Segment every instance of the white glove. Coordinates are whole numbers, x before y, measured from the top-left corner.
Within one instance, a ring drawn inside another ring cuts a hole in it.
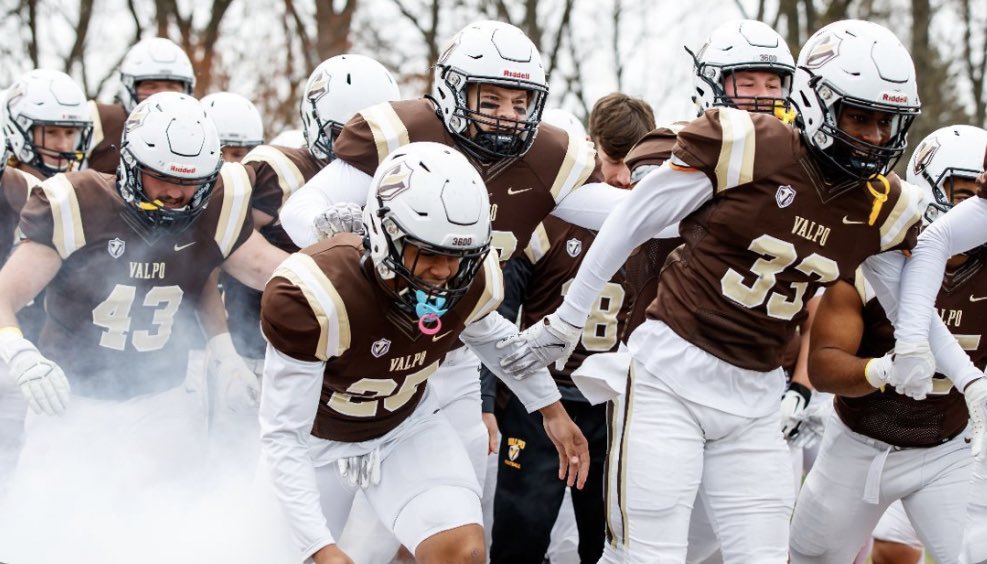
[[[895,347],[894,359],[891,373],[887,381],[900,393],[917,400],[923,400],[932,389],[932,380],[936,367],[936,362],[927,342],[912,343],[898,342]]]
[[[257,376],[236,351],[229,333],[225,333],[212,337],[207,344],[207,362],[208,370],[215,376],[215,380],[218,384],[217,388],[220,395],[219,403],[234,413],[249,413],[256,410],[259,404],[260,384]]]
[[[365,489],[370,486],[379,484],[380,480],[380,466],[381,462],[379,448],[363,455],[342,458],[337,461],[337,467],[341,476],[353,487],[359,487]]]
[[[69,383],[62,369],[55,363],[45,358],[31,342],[19,335],[19,330],[0,334],[0,359],[6,364],[31,408],[36,414],[59,415],[64,413],[68,405],[70,390]]]
[[[352,233],[363,236],[365,230],[362,218],[362,210],[360,206],[353,203],[345,202],[332,205],[314,219],[314,224],[319,240],[323,240],[339,233]]]
[[[894,349],[880,358],[873,358],[869,360],[865,366],[865,377],[867,381],[873,388],[884,391],[892,372],[894,353]]]
[[[982,377],[968,384],[964,391],[964,395],[969,413],[972,437],[971,442],[971,452],[976,459],[981,460],[987,457],[987,452],[984,448],[985,444],[985,434],[987,434],[987,381]]]
[[[809,388],[797,382],[790,382],[787,390],[783,395],[781,403],[781,426],[784,439],[788,440],[798,435],[803,413],[808,405],[811,398],[812,392]]]
[[[517,346],[516,350],[504,356],[500,362],[502,369],[515,378],[519,379],[529,376],[554,361],[556,369],[561,370],[581,337],[582,328],[574,326],[562,320],[555,312],[517,335],[508,338],[498,343],[496,348],[500,349],[512,346]]]

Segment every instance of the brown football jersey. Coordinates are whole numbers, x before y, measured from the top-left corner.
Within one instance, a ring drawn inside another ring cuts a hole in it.
[[[57,175],[34,189],[21,215],[20,229],[28,239],[54,248],[64,262],[46,290],[47,319],[38,344],[42,353],[65,369],[74,393],[102,397],[126,397],[166,389],[185,379],[189,340],[199,336],[195,314],[197,302],[210,274],[253,232],[250,214],[250,176],[245,168],[237,164],[226,164],[204,211],[188,229],[173,237],[163,237],[148,243],[124,217],[126,206],[115,186],[115,177],[91,170]]]
[[[251,150],[241,163],[255,170],[255,183],[253,188],[252,207],[275,218],[272,223],[262,228],[259,232],[272,244],[288,252],[294,252],[298,250],[281,226],[278,216],[281,208],[288,198],[319,172],[324,165],[312,156],[308,149],[268,145],[261,145]]]
[[[21,211],[25,204],[31,189],[41,183],[36,177],[8,165],[0,178],[0,263],[1,265],[9,254],[14,241]]]
[[[862,184],[834,195],[822,188],[798,131],[771,116],[727,108],[712,109],[680,131],[673,155],[680,169],[706,175],[712,183],[712,199],[680,222],[680,232],[686,243],[670,255],[660,279],[657,296],[647,315],[664,321],[680,336],[717,357],[744,369],[768,371],[781,366],[784,348],[806,316],[805,303],[819,289],[854,271],[867,257],[884,251],[913,248],[920,223],[920,191],[891,174],[884,183],[875,178],[871,191]]]
[[[905,447],[921,447],[937,445],[959,434],[967,426],[968,412],[963,395],[940,373],[933,378],[933,392],[922,402],[897,393],[890,387],[859,398],[835,397],[834,406],[842,421],[854,431],[894,445]],[[987,339],[982,338],[987,326],[987,270],[982,252],[973,256],[960,268],[947,270],[936,300],[936,307],[943,322],[968,354],[975,365],[982,370],[987,366]],[[854,281],[863,304],[864,332],[857,356],[880,358],[894,347],[894,328],[873,292],[859,274]]]
[[[88,168],[100,172],[115,175],[120,158],[119,149],[128,112],[119,104],[102,104],[90,100],[89,105],[93,120],[92,148],[88,158]]]
[[[495,310],[503,298],[503,281],[495,256],[490,253],[464,297],[442,316],[440,332],[432,336],[422,334],[417,327],[417,322],[398,310],[392,298],[377,279],[371,262],[366,258],[361,237],[351,234],[341,234],[304,249],[288,258],[275,272],[262,295],[261,327],[269,343],[283,353],[301,361],[325,361],[325,366],[321,396],[312,434],[323,439],[348,442],[360,442],[378,437],[395,428],[413,412],[424,394],[424,383],[455,343],[466,325]]]
[[[592,144],[584,139],[570,138],[564,130],[542,122],[539,126],[536,139],[526,154],[518,159],[505,159],[486,166],[471,160],[485,181],[491,202],[492,246],[504,261],[524,250],[534,229],[568,193],[589,182],[603,182]],[[410,142],[429,141],[456,147],[456,142],[445,128],[432,103],[424,98],[418,100],[383,103],[361,111],[345,126],[333,145],[336,156],[372,176],[378,165],[393,150]]]
[[[532,265],[531,282],[525,290],[523,301],[522,326],[528,327],[555,311],[561,303],[566,292],[595,236],[592,231],[568,223],[558,218],[550,216],[545,219],[534,232],[524,254]],[[557,370],[552,362],[548,367],[556,382],[563,385],[574,385],[570,374],[582,364],[586,357],[593,353],[615,351],[633,305],[634,293],[625,291],[623,271],[619,271],[606,285],[597,300],[585,326],[581,337],[563,370]]]
[[[670,156],[678,134],[689,122],[680,121],[656,128],[640,139],[628,153],[624,160],[631,173],[632,179],[635,178],[635,170],[639,167],[657,167],[662,165]]]

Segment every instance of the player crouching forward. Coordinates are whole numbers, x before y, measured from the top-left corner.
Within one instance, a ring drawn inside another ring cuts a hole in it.
[[[352,561],[335,545],[358,487],[362,488],[378,517],[421,562],[481,562],[485,561],[479,486],[464,448],[447,420],[439,415],[424,383],[447,353],[463,340],[487,365],[496,367],[511,345],[499,350],[496,343],[516,333],[516,328],[495,312],[504,292],[496,255],[488,253],[491,233],[487,189],[476,171],[460,153],[436,143],[411,143],[388,155],[374,177],[364,214],[367,238],[343,233],[296,253],[281,265],[263,293],[261,325],[268,342],[261,409],[262,443],[275,488],[303,556],[319,564]],[[560,477],[581,488],[587,476],[589,460],[586,440],[561,406],[559,393],[546,370],[522,381],[504,380],[530,411],[541,410],[546,430],[560,452]]]

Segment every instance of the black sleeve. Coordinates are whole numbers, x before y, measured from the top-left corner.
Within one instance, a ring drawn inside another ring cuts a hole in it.
[[[519,255],[507,261],[502,268],[504,280],[504,298],[497,311],[505,318],[513,322],[517,322],[527,289],[533,277],[533,266],[525,255]],[[485,366],[481,366],[480,376],[481,384],[482,412],[487,413],[493,413],[497,390],[497,383],[496,376]]]

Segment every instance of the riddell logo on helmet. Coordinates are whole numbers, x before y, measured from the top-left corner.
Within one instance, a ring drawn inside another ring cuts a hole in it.
[[[882,101],[894,103],[899,104],[904,104],[908,103],[908,96],[906,95],[894,93],[882,93]]]
[[[511,78],[527,80],[530,79],[530,74],[525,72],[513,71],[505,69],[503,72],[503,76]]]
[[[196,167],[190,166],[186,166],[171,164],[169,168],[171,172],[183,174],[192,174],[196,172]]]

